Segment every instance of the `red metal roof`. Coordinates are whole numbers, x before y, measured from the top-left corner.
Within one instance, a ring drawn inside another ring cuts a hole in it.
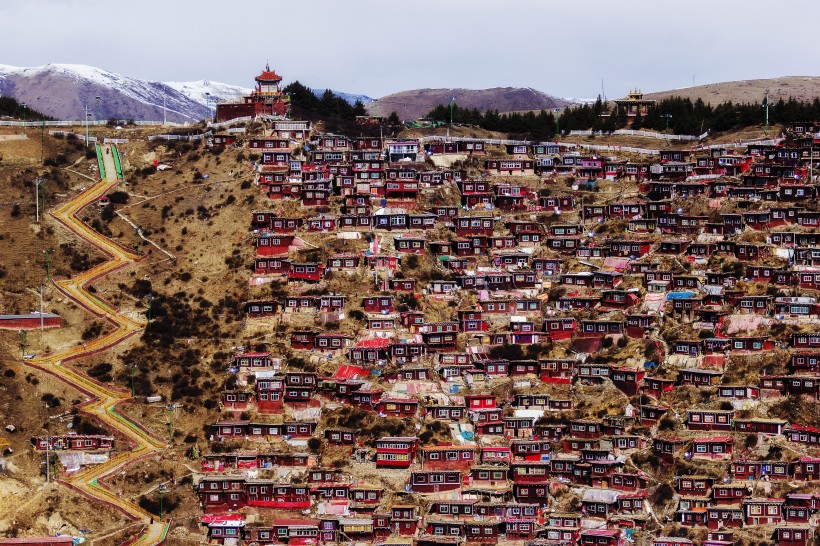
[[[361,348],[381,348],[389,346],[390,340],[387,338],[366,338],[359,341],[356,347]]]
[[[267,69],[254,79],[260,81],[280,81],[283,79],[273,71]]]
[[[360,367],[348,365],[342,365],[336,372],[334,375],[335,378],[344,379],[352,379],[356,377],[361,377],[369,375],[369,370]]]

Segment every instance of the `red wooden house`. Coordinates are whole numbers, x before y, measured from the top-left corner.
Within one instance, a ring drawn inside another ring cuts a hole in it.
[[[692,440],[692,445],[690,449],[693,458],[718,459],[731,459],[732,457],[734,438],[730,436],[718,436],[714,437],[708,437],[696,438]]]
[[[730,410],[692,409],[687,411],[686,427],[690,430],[715,430],[732,431],[733,425],[734,411]]]
[[[748,498],[743,500],[742,504],[744,513],[745,525],[758,525],[775,524],[783,521],[783,516],[785,503],[785,499],[763,498]]]
[[[414,461],[418,442],[418,438],[414,437],[383,437],[375,441],[376,451],[376,467],[409,468]]]
[[[414,493],[436,493],[458,489],[462,486],[462,474],[457,470],[417,470],[411,472],[408,481],[409,489]]]
[[[476,463],[478,450],[475,446],[463,445],[437,445],[435,446],[423,446],[420,450],[420,458],[423,469],[456,469],[464,471],[468,470],[472,465]]]
[[[258,256],[274,256],[284,254],[286,254],[295,237],[292,235],[280,234],[262,235],[256,238],[256,248]]]

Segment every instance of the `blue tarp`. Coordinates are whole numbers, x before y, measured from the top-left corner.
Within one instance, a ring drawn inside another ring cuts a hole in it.
[[[677,292],[669,292],[666,296],[666,300],[682,299],[693,298],[696,294],[693,292],[687,292],[679,291]]]

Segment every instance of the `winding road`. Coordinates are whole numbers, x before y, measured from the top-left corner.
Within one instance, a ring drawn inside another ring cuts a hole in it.
[[[78,345],[61,352],[43,355],[26,361],[27,365],[51,374],[85,394],[89,400],[81,406],[82,411],[94,416],[107,427],[125,437],[131,447],[130,451],[121,453],[103,464],[86,467],[79,472],[62,480],[63,484],[94,502],[119,511],[134,523],[144,523],[144,531],[132,544],[144,546],[161,544],[165,539],[169,524],[162,522],[131,501],[123,498],[98,483],[100,479],[166,448],[165,442],[117,412],[117,405],[131,398],[129,392],[97,382],[65,364],[69,361],[103,351],[140,332],[146,324],[143,320],[129,317],[88,290],[93,281],[139,260],[139,255],[94,231],[77,217],[80,211],[113,189],[119,182],[119,167],[114,158],[117,151],[114,146],[104,145],[97,150],[100,162],[102,179],[50,213],[58,222],[105,254],[108,260],[86,271],[68,279],[55,280],[54,285],[60,292],[97,317],[103,318],[112,325],[113,329],[101,337],[85,344]]]

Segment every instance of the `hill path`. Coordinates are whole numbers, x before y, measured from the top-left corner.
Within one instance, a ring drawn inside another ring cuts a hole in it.
[[[107,261],[68,279],[55,280],[54,284],[59,291],[94,315],[103,318],[114,326],[113,330],[98,339],[78,345],[61,352],[43,355],[26,361],[27,365],[51,374],[85,394],[90,400],[80,406],[82,411],[94,416],[110,429],[118,432],[132,444],[132,449],[113,457],[104,464],[88,467],[60,482],[84,496],[123,513],[132,521],[144,524],[145,532],[132,544],[142,546],[157,545],[163,542],[169,526],[131,501],[123,498],[98,483],[100,479],[166,448],[166,443],[117,412],[117,405],[131,398],[130,393],[98,382],[68,366],[66,362],[106,350],[140,332],[145,326],[145,322],[122,314],[114,307],[86,289],[93,281],[135,262],[140,258],[137,254],[93,230],[78,218],[79,212],[113,189],[120,179],[118,166],[114,156],[118,152],[112,144],[97,147],[98,156],[104,169],[102,179],[69,201],[50,212],[53,217],[76,235],[90,243],[108,257]]]

